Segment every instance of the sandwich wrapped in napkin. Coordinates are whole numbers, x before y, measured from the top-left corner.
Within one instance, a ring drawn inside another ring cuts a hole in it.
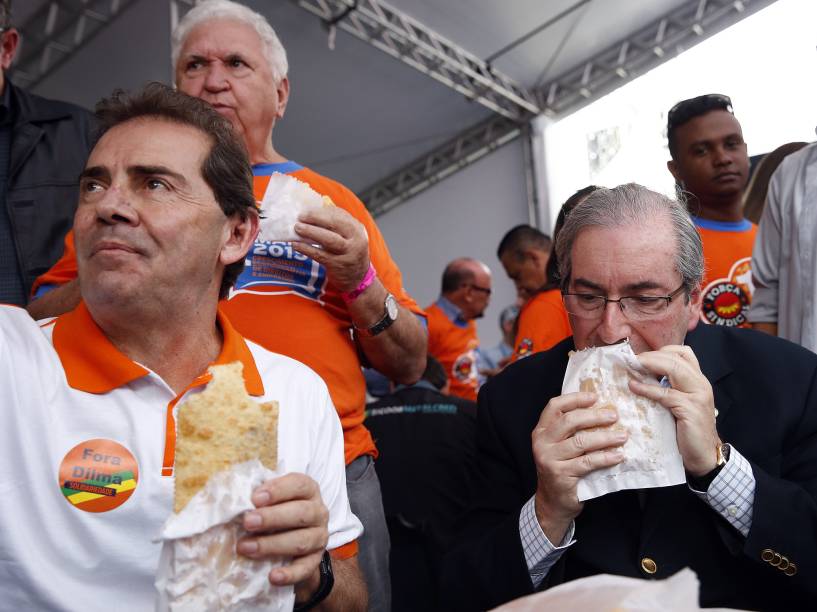
[[[202,392],[192,396],[177,411],[174,513],[165,524],[161,536],[163,545],[156,582],[158,593],[157,610],[190,611],[227,610],[291,610],[295,599],[292,587],[273,587],[268,581],[268,571],[286,560],[253,560],[237,554],[237,541],[246,534],[241,523],[243,514],[255,507],[251,500],[252,491],[265,481],[277,475],[277,445],[278,407],[276,402],[257,404],[246,392],[240,362],[211,367],[212,380]]]
[[[261,203],[261,216],[258,240],[269,242],[288,242],[300,240],[294,229],[295,224],[301,214],[311,209],[317,209],[334,204],[329,197],[318,194],[308,184],[288,175],[276,172],[272,174]]]
[[[632,393],[627,383],[631,377],[646,383],[658,385],[658,381],[640,365],[628,342],[613,345],[573,352],[570,356],[562,389],[563,393],[589,391],[597,395],[596,407],[612,406],[619,415],[618,421],[610,427],[627,429],[629,436],[623,447],[625,461],[615,466],[594,471],[580,480],[577,489],[578,499],[582,501],[620,490],[659,487],[681,484],[686,482],[682,459],[678,450],[674,417],[667,409],[654,401]]]

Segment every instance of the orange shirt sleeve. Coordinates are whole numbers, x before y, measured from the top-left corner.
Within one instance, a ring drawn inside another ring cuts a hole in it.
[[[42,286],[57,285],[61,285],[77,278],[77,266],[73,230],[69,230],[65,237],[64,244],[64,252],[62,256],[52,267],[52,268],[36,279],[32,289],[32,296],[36,296],[38,289]]]
[[[567,313],[564,308],[559,290],[553,289],[539,294],[532,299],[522,310],[520,314],[517,334],[514,345],[513,361],[533,353],[548,350],[572,334]]]
[[[382,234],[368,210],[352,191],[339,183],[326,178],[304,167],[291,175],[308,183],[318,192],[328,195],[335,204],[348,212],[364,225],[368,234],[370,259],[380,280],[387,290],[395,296],[399,303],[415,314],[425,317],[424,311],[408,293],[403,286],[402,277],[400,270],[392,258]]]

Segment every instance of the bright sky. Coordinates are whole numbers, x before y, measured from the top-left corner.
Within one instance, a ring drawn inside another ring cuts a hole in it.
[[[817,0],[779,0],[770,6],[741,21],[581,110],[549,126],[545,132],[545,153],[552,219],[557,215],[559,205],[576,190],[591,183],[609,187],[633,181],[668,194],[673,194],[673,181],[665,166],[669,157],[665,137],[666,113],[677,101],[707,93],[724,93],[732,99],[735,115],[741,122],[750,155],[765,153],[789,141],[814,141],[817,119]],[[604,140],[606,153],[596,169],[590,167],[591,141]]]

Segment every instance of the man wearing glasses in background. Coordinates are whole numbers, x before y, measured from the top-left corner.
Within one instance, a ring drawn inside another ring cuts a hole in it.
[[[758,333],[698,324],[704,263],[700,238],[683,205],[635,184],[595,191],[570,214],[556,242],[563,294],[574,335],[554,348],[512,364],[481,389],[479,409],[476,496],[460,536],[460,544],[447,560],[442,591],[450,598],[445,609],[485,610],[526,594],[578,578],[604,573],[643,578],[666,578],[688,566],[699,576],[701,605],[759,609],[804,609],[817,598],[817,387],[817,356],[799,347]],[[579,503],[577,496],[578,479],[598,469],[621,463],[625,437],[609,427],[617,421],[617,412],[596,406],[594,393],[560,393],[569,350],[614,344],[628,339],[641,364],[658,378],[667,377],[670,389],[631,382],[631,391],[655,400],[672,412],[687,482],[678,486],[622,491]]]
[[[450,383],[450,394],[475,402],[480,382],[478,373],[477,352],[479,344],[475,319],[482,317],[489,303],[491,292],[491,273],[486,264],[472,258],[460,258],[452,261],[445,268],[442,279],[441,297],[426,309],[428,320],[428,353],[443,365]]]
[[[684,197],[689,211],[702,239],[706,265],[702,288],[701,318],[704,322],[719,325],[749,327],[747,315],[754,290],[751,273],[751,257],[757,226],[744,218],[742,196],[749,177],[749,161],[740,123],[734,116],[730,98],[719,94],[708,94],[679,102],[668,112],[667,129],[668,146],[672,158],[667,165]]]

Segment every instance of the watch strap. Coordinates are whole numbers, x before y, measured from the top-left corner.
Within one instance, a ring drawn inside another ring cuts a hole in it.
[[[688,476],[688,484],[694,489],[698,491],[706,492],[714,480],[724,467],[729,459],[730,449],[729,444],[724,443],[720,443],[717,448],[717,463],[715,468],[703,476],[697,477]]]
[[[378,335],[390,327],[395,321],[397,317],[392,317],[389,311],[389,301],[397,301],[391,293],[387,293],[384,303],[384,313],[381,319],[376,322],[371,326],[367,328],[360,328],[354,325],[354,329],[361,335],[365,337],[373,337]]]
[[[315,607],[329,595],[334,585],[334,579],[331,562],[331,558],[328,551],[324,551],[323,556],[319,565],[320,579],[319,585],[317,589],[308,600],[302,603],[295,602],[293,609],[294,612],[303,612],[311,609]]]

